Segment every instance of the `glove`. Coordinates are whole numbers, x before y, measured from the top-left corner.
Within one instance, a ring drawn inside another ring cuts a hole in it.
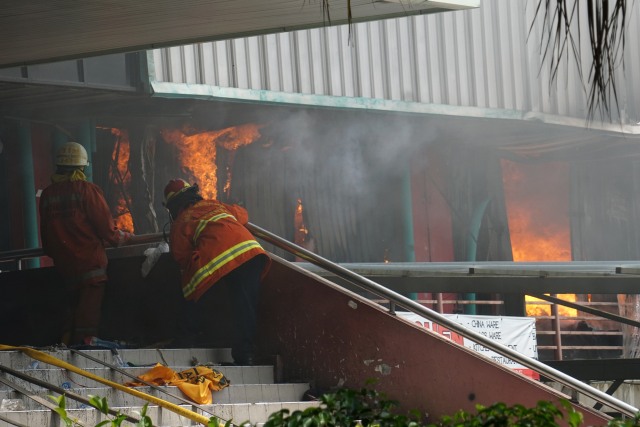
[[[144,254],[146,257],[142,264],[141,271],[142,277],[145,278],[156,264],[162,253],[169,253],[169,247],[166,242],[162,242],[156,247],[145,250]]]

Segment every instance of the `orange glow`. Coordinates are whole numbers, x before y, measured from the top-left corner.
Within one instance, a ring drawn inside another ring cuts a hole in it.
[[[532,175],[539,173],[530,165],[522,165],[506,160],[502,161],[505,196],[513,256],[513,261],[571,261],[568,209],[568,203],[566,199],[560,200],[552,194],[547,186],[536,187],[530,184],[538,178]]]
[[[130,207],[131,199],[126,189],[130,185],[131,179],[131,175],[128,166],[130,155],[130,145],[128,131],[113,128],[111,132],[117,139],[112,156],[113,162],[110,171],[110,179],[119,190],[120,195],[117,204],[114,218],[117,228],[131,232],[134,232],[133,220],[130,211]]]
[[[297,198],[297,206],[295,211],[294,222],[294,243],[298,245],[303,246],[307,241],[308,234],[308,230],[306,225],[304,221],[303,213],[304,209],[301,198]]]
[[[198,184],[203,198],[214,199],[218,197],[217,190],[217,167],[216,163],[217,151],[217,145],[233,152],[242,146],[247,145],[257,140],[261,136],[259,131],[262,125],[254,124],[246,124],[219,130],[202,132],[185,134],[182,130],[174,129],[162,129],[161,134],[166,141],[175,145],[179,151],[179,160],[184,172],[194,179]],[[231,169],[227,168],[227,179],[223,191],[228,194],[231,187]]]
[[[517,262],[538,261],[571,261],[570,226],[568,212],[568,169],[564,163],[549,163],[542,165],[521,164],[502,159],[503,181],[513,260]],[[551,315],[550,306],[547,302],[539,304],[527,304],[527,314],[531,316]],[[577,316],[577,310],[559,306],[559,314],[565,316]],[[561,294],[558,298],[575,302],[575,294]],[[526,301],[541,301],[527,296]]]
[[[225,184],[223,188],[223,193],[228,197],[229,197],[231,189],[232,173],[231,167],[227,166],[226,169],[226,180]]]
[[[527,316],[537,317],[538,316],[547,316],[551,315],[551,303],[532,297],[526,295],[526,308]],[[573,317],[577,316],[577,310],[558,305],[558,311],[560,316]],[[557,294],[556,297],[560,299],[572,302],[576,301],[576,294]]]
[[[315,240],[311,234],[307,226],[304,213],[304,208],[301,197],[297,199],[297,205],[294,214],[294,243],[311,252],[315,252]],[[295,258],[296,262],[304,261],[304,259],[297,256]]]
[[[265,125],[251,124],[246,124],[238,126],[226,128],[218,131],[218,135],[216,138],[216,143],[227,150],[234,151],[238,149],[239,147],[250,144],[257,140],[261,135],[259,129]]]
[[[190,135],[185,135],[181,130],[175,129],[165,129],[160,132],[162,136],[166,141],[175,145],[179,151],[179,160],[182,167],[183,171],[195,179],[199,185],[200,191],[203,197],[213,199],[217,198],[216,157],[216,149],[215,140],[217,132],[207,132]]]

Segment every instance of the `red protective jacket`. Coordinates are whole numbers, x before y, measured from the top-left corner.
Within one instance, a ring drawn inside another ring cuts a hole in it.
[[[89,284],[107,280],[106,269],[108,261],[105,249],[105,242],[112,246],[118,246],[130,239],[131,235],[116,228],[108,206],[99,187],[87,181],[79,180],[55,183],[46,188],[41,194],[39,207],[40,215],[40,233],[44,252],[54,260],[55,266],[70,285]]]
[[[181,212],[171,226],[170,237],[171,253],[182,269],[182,288],[185,299],[198,300],[210,287],[224,276],[245,262],[258,255],[267,253],[244,226],[248,221],[248,212],[238,205],[230,205],[214,200],[201,200]],[[262,274],[266,274],[270,264],[270,257]]]

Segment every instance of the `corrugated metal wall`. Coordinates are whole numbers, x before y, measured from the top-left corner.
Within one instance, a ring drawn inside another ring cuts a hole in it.
[[[479,9],[418,16],[357,24],[352,27],[339,26],[154,50],[151,71],[156,81],[207,85],[235,88],[344,97],[355,97],[512,110],[585,118],[587,99],[580,82],[572,56],[561,64],[555,84],[550,87],[548,65],[541,66],[540,39],[542,32],[542,19],[538,19],[529,39],[529,29],[534,19],[536,2],[524,0],[483,0]],[[636,124],[640,119],[640,87],[631,77],[640,74],[640,56],[634,42],[640,39],[640,8],[636,5],[631,12],[626,53],[626,79],[619,77],[619,97],[625,123]],[[586,29],[582,31],[581,49],[586,75],[591,54]]]

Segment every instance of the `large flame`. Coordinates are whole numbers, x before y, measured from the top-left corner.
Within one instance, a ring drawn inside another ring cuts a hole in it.
[[[217,147],[219,146],[233,152],[240,147],[251,143],[259,139],[261,124],[246,124],[219,130],[196,133],[189,131],[187,135],[184,130],[174,129],[164,129],[160,132],[165,140],[175,145],[179,151],[179,158],[183,171],[198,182],[202,196],[206,198],[214,199],[218,197],[217,190]],[[228,194],[231,186],[231,165],[227,165],[225,186],[223,191]]]
[[[505,199],[513,257],[513,261],[571,261],[570,226],[568,214],[568,189],[562,189],[563,183],[568,182],[566,168],[562,164],[528,165],[513,162],[503,159],[502,164]],[[550,315],[550,305],[535,298],[527,297],[528,302],[541,302],[541,304],[527,304],[527,314],[531,316]],[[576,316],[578,311],[558,305],[559,315]],[[575,294],[562,294],[557,297],[575,302]],[[550,180],[545,185],[544,180]]]
[[[120,193],[117,204],[116,211],[114,218],[116,225],[119,229],[125,230],[130,232],[134,231],[133,221],[130,211],[131,198],[128,191],[128,188],[131,181],[131,175],[128,166],[130,155],[130,145],[128,131],[113,128],[110,132],[117,138],[112,155],[112,165],[110,169],[110,178]]]

